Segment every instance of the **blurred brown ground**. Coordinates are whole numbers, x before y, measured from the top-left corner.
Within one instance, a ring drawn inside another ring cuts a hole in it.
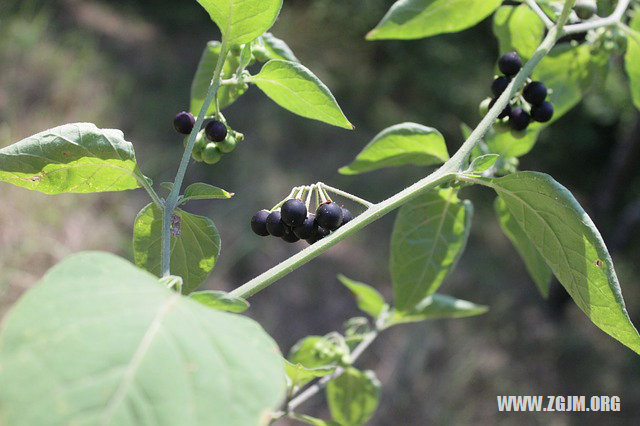
[[[460,122],[477,123],[477,105],[488,93],[497,51],[488,22],[464,33],[408,42],[364,42],[363,35],[377,22],[391,2],[379,0],[361,2],[287,0],[273,32],[288,42],[300,59],[330,87],[357,130],[349,132],[306,120],[281,110],[253,88],[225,113],[232,126],[246,135],[246,142],[217,166],[191,165],[187,181],[205,181],[237,193],[231,201],[193,202],[187,209],[213,218],[221,232],[223,247],[219,265],[205,287],[230,290],[284,259],[301,248],[253,236],[247,224],[252,213],[281,199],[293,186],[321,180],[377,202],[428,173],[420,168],[392,169],[354,177],[336,174],[378,130],[405,120],[434,126],[445,133],[451,152],[461,144]],[[456,271],[445,281],[442,292],[492,307],[487,315],[470,319],[437,321],[390,329],[362,359],[361,367],[375,369],[383,384],[383,397],[372,425],[485,424],[523,425],[636,424],[640,416],[640,365],[637,356],[595,328],[572,303],[558,310],[539,297],[522,264],[493,218],[491,193],[474,188],[464,192],[477,206],[470,243]],[[102,127],[120,128],[134,144],[143,171],[158,183],[173,177],[183,145],[171,127],[172,115],[187,107],[190,81],[205,41],[218,37],[216,28],[195,2],[64,1],[4,2],[0,7],[0,147],[64,122],[91,121]],[[131,231],[134,215],[147,201],[144,191],[113,194],[48,196],[5,185],[0,186],[0,315],[51,266],[67,255],[82,250],[108,250],[131,259]],[[337,330],[346,319],[359,314],[351,298],[335,279],[337,272],[374,285],[391,298],[387,260],[393,214],[377,222],[251,299],[249,315],[260,321],[285,353],[299,337]],[[582,104],[544,134],[533,152],[522,160],[522,168],[549,172],[572,190],[587,207],[598,202],[602,178],[617,170],[610,160],[622,142],[633,143],[637,114],[631,106],[621,73],[612,73],[605,84],[608,96],[597,90]],[[640,231],[620,229],[622,210],[640,197],[639,173],[633,168],[603,191],[617,191],[616,198],[597,211],[596,221],[606,237],[621,232],[629,236],[614,256],[629,311],[637,324],[640,320],[640,266],[637,261]],[[621,413],[497,413],[496,395],[619,395],[622,401]],[[305,413],[328,416],[321,396],[306,404]]]

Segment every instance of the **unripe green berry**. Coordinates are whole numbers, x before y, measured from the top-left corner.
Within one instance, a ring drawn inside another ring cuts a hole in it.
[[[235,148],[237,144],[237,142],[235,137],[231,132],[227,134],[227,135],[223,141],[216,144],[220,152],[224,153],[228,153],[232,152]]]
[[[489,109],[489,105],[491,104],[492,100],[492,98],[488,97],[481,102],[479,106],[479,111],[481,116],[485,116],[488,113]]]
[[[594,16],[597,11],[597,5],[595,0],[577,0],[573,8],[577,15],[580,19],[585,20],[589,19]]]
[[[207,144],[202,153],[202,158],[205,163],[210,164],[214,164],[218,162],[222,157],[222,153],[218,149],[215,143]]]

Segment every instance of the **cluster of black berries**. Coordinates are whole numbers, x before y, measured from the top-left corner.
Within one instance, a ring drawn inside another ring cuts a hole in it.
[[[517,105],[508,104],[498,117],[500,119],[508,118],[509,126],[516,131],[522,131],[526,129],[532,120],[539,122],[548,122],[552,117],[554,112],[552,104],[546,100],[548,89],[542,82],[536,81],[530,81],[523,90],[522,96],[528,105],[517,106]],[[491,108],[499,96],[504,92],[511,81],[511,78],[519,72],[522,66],[522,60],[516,52],[509,52],[502,56],[498,62],[498,66],[503,75],[496,77],[491,86],[494,97],[487,106]]]
[[[303,239],[312,244],[325,237],[353,219],[352,212],[332,201],[327,201],[319,205],[315,213],[308,213],[307,208],[300,199],[290,199],[285,201],[279,210],[272,211],[262,210],[256,213],[251,220],[252,231],[261,237],[270,235],[281,238],[286,242],[293,243]]]
[[[206,124],[204,129],[198,132],[192,154],[193,159],[200,162],[203,161],[208,164],[215,164],[220,160],[223,154],[232,152],[235,149],[237,142],[243,140],[243,135],[227,128],[226,124],[217,120],[211,120]],[[179,133],[187,135],[191,133],[195,124],[195,118],[191,113],[183,111],[177,114],[174,119],[174,127]],[[187,138],[184,139],[186,144]]]

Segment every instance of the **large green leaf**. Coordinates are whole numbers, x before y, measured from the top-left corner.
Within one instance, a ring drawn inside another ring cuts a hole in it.
[[[0,335],[0,424],[16,426],[91,424],[126,426],[157,425],[197,426],[202,425],[241,426],[262,424],[269,411],[276,410],[285,393],[285,374],[277,346],[258,324],[248,318],[207,308],[162,286],[154,276],[111,254],[90,252],[71,256],[49,271],[36,287],[28,291],[5,318]]]
[[[535,124],[530,126],[524,132],[513,133],[507,130],[491,128],[485,135],[482,142],[485,146],[488,153],[496,154],[504,158],[523,156],[531,151],[535,145],[539,134],[539,129]],[[465,140],[469,137],[472,131],[466,124],[462,124],[461,127]],[[474,153],[477,153],[474,148]]]
[[[209,41],[205,47],[192,82],[191,89],[190,111],[196,116],[199,114],[207,94],[221,50],[221,44],[217,41]],[[247,89],[249,85],[243,84],[241,85],[228,85],[222,86],[218,89],[217,96],[219,107],[222,109],[230,105],[244,93]],[[239,57],[232,55],[228,55],[222,70],[221,78],[226,79],[231,78],[235,73],[239,64]],[[216,106],[214,101],[209,107],[205,115],[214,115]]]
[[[311,71],[299,63],[285,60],[274,59],[267,62],[257,75],[251,77],[249,81],[256,84],[265,94],[280,106],[296,114],[347,129],[353,129],[353,125],[348,121],[331,92]]]
[[[631,29],[627,35],[627,50],[625,56],[625,68],[629,77],[631,93],[633,102],[637,109],[640,109],[640,13],[636,12],[629,24]]]
[[[501,5],[502,0],[398,0],[389,10],[376,27],[367,34],[366,38],[370,40],[389,39],[415,39],[427,37],[443,33],[457,32],[473,26],[488,16]]]
[[[252,41],[269,29],[274,23],[280,11],[282,4],[282,0],[197,0],[205,9],[209,14],[211,18],[219,27],[223,37],[231,45],[244,44]]]
[[[271,59],[280,59],[295,62],[300,62],[291,49],[284,41],[276,37],[272,33],[266,32],[260,38],[264,47],[266,51],[267,56]]]
[[[580,102],[584,94],[590,87],[593,81],[606,73],[606,67],[609,55],[603,52],[593,53],[588,43],[575,46],[565,43],[557,46],[546,56],[534,70],[532,79],[544,82],[550,91],[547,99],[554,105],[554,116],[550,122],[538,127],[545,127],[562,116]]]
[[[537,15],[525,3],[518,6],[501,6],[494,15],[493,20],[493,31],[499,42],[499,50],[501,54],[511,51],[516,51],[525,59],[530,58],[538,47],[541,42],[544,35],[545,28],[543,23]]]
[[[543,297],[548,297],[550,281],[552,277],[552,273],[545,261],[508,209],[504,201],[499,196],[495,201],[494,206],[501,227],[503,231],[515,247],[523,260],[528,271]]]
[[[426,166],[440,164],[447,161],[449,157],[443,136],[439,131],[433,128],[414,123],[407,122],[395,125],[385,129],[376,135],[363,149],[352,163],[339,169],[340,173],[350,175],[357,174],[387,167],[410,165]]]
[[[353,426],[364,425],[373,415],[378,405],[380,397],[380,389],[381,385],[374,372],[369,370],[362,372],[350,366],[337,378],[329,382],[326,388],[326,392],[327,402],[333,419],[342,425],[349,426]]]
[[[0,180],[19,186],[48,194],[73,193],[86,193],[127,190],[140,187],[140,181],[144,178],[137,168],[134,150],[132,144],[126,141],[122,132],[114,129],[100,129],[90,123],[74,123],[60,126],[38,133],[0,150]]]
[[[387,326],[405,323],[418,322],[434,319],[449,318],[460,318],[479,315],[487,312],[489,307],[482,305],[478,305],[468,301],[455,298],[450,296],[435,293],[421,300],[413,309],[406,311],[398,311],[394,310],[388,320]]]
[[[640,353],[640,338],[627,313],[621,291],[611,258],[603,240],[594,224],[570,192],[548,175],[534,172],[519,172],[501,178],[493,179],[478,178],[473,181],[492,187],[504,201],[513,217],[529,239],[535,246],[555,275],[576,303],[597,326],[636,352]]]
[[[216,262],[220,252],[220,236],[213,222],[208,218],[188,213],[177,208],[174,213],[175,219],[172,225],[171,238],[171,273],[183,278],[183,293],[188,293],[194,290],[208,277]],[[159,276],[161,272],[161,248],[162,210],[153,204],[149,204],[140,211],[135,219],[133,244],[135,264]]]
[[[470,225],[473,209],[471,202],[467,200],[462,201],[457,196],[457,189],[447,188],[430,191],[414,199],[401,208],[396,219],[392,235],[390,265],[396,309],[401,311],[410,310],[426,297],[435,292],[457,261],[464,249],[470,230]]]
[[[385,308],[386,303],[382,295],[373,287],[367,284],[349,279],[349,278],[343,275],[338,276],[339,281],[349,289],[353,293],[356,298],[358,308],[372,317],[377,318]]]

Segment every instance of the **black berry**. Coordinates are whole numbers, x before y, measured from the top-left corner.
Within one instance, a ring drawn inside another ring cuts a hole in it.
[[[522,61],[519,55],[514,51],[505,54],[500,58],[498,62],[498,66],[501,72],[507,76],[513,76],[518,73],[522,66]]]
[[[182,134],[190,134],[195,124],[195,118],[191,113],[183,111],[177,114],[174,119],[173,124],[176,131]]]
[[[293,229],[287,226],[285,226],[284,234],[281,238],[286,242],[290,243],[294,243],[300,240],[300,238],[294,233]]]
[[[330,231],[327,229],[320,226],[318,226],[315,232],[310,238],[306,239],[307,243],[312,244],[329,235]]]
[[[346,224],[352,220],[353,220],[354,217],[352,213],[347,209],[343,207],[342,208],[343,214],[343,218],[341,226]]]
[[[496,78],[493,82],[491,86],[492,93],[493,93],[495,97],[499,96],[505,91],[511,80],[509,77],[503,76],[501,76]]]
[[[265,210],[261,210],[254,215],[251,220],[251,227],[254,233],[260,236],[268,236],[269,232],[267,229],[266,220],[269,214],[269,212]]]
[[[518,107],[519,108],[513,108],[509,116],[509,124],[512,129],[516,131],[522,131],[526,129],[530,123],[531,117],[523,109]]]
[[[531,115],[534,120],[540,122],[546,122],[550,121],[553,116],[554,110],[553,106],[550,102],[546,101],[538,106],[533,106],[531,110]]]
[[[266,219],[266,227],[269,233],[273,236],[278,237],[282,237],[285,233],[286,226],[281,219],[281,215],[280,211],[274,211],[269,214]]]
[[[507,104],[507,105],[498,116],[499,120],[500,119],[504,118],[510,115],[512,109],[510,104]],[[489,104],[489,109],[492,108],[496,101],[496,99],[493,99]]]
[[[294,233],[301,239],[306,239],[310,238],[314,235],[316,231],[318,226],[315,220],[315,215],[309,214],[302,224],[293,228]]]
[[[307,217],[307,210],[305,204],[301,201],[297,199],[289,199],[282,205],[281,210],[281,217],[283,222],[288,225],[292,227],[296,227],[302,225]]]
[[[324,203],[319,206],[316,212],[316,220],[319,226],[331,230],[335,230],[341,225],[343,217],[343,213],[342,209],[338,204],[334,202],[329,201]]]
[[[547,88],[542,82],[535,81],[526,85],[523,91],[523,96],[526,101],[532,105],[536,106],[540,105],[545,101],[547,94]]]
[[[206,125],[205,130],[206,137],[210,140],[216,142],[222,142],[225,138],[227,134],[227,128],[225,124],[221,122],[216,120],[212,120]]]

